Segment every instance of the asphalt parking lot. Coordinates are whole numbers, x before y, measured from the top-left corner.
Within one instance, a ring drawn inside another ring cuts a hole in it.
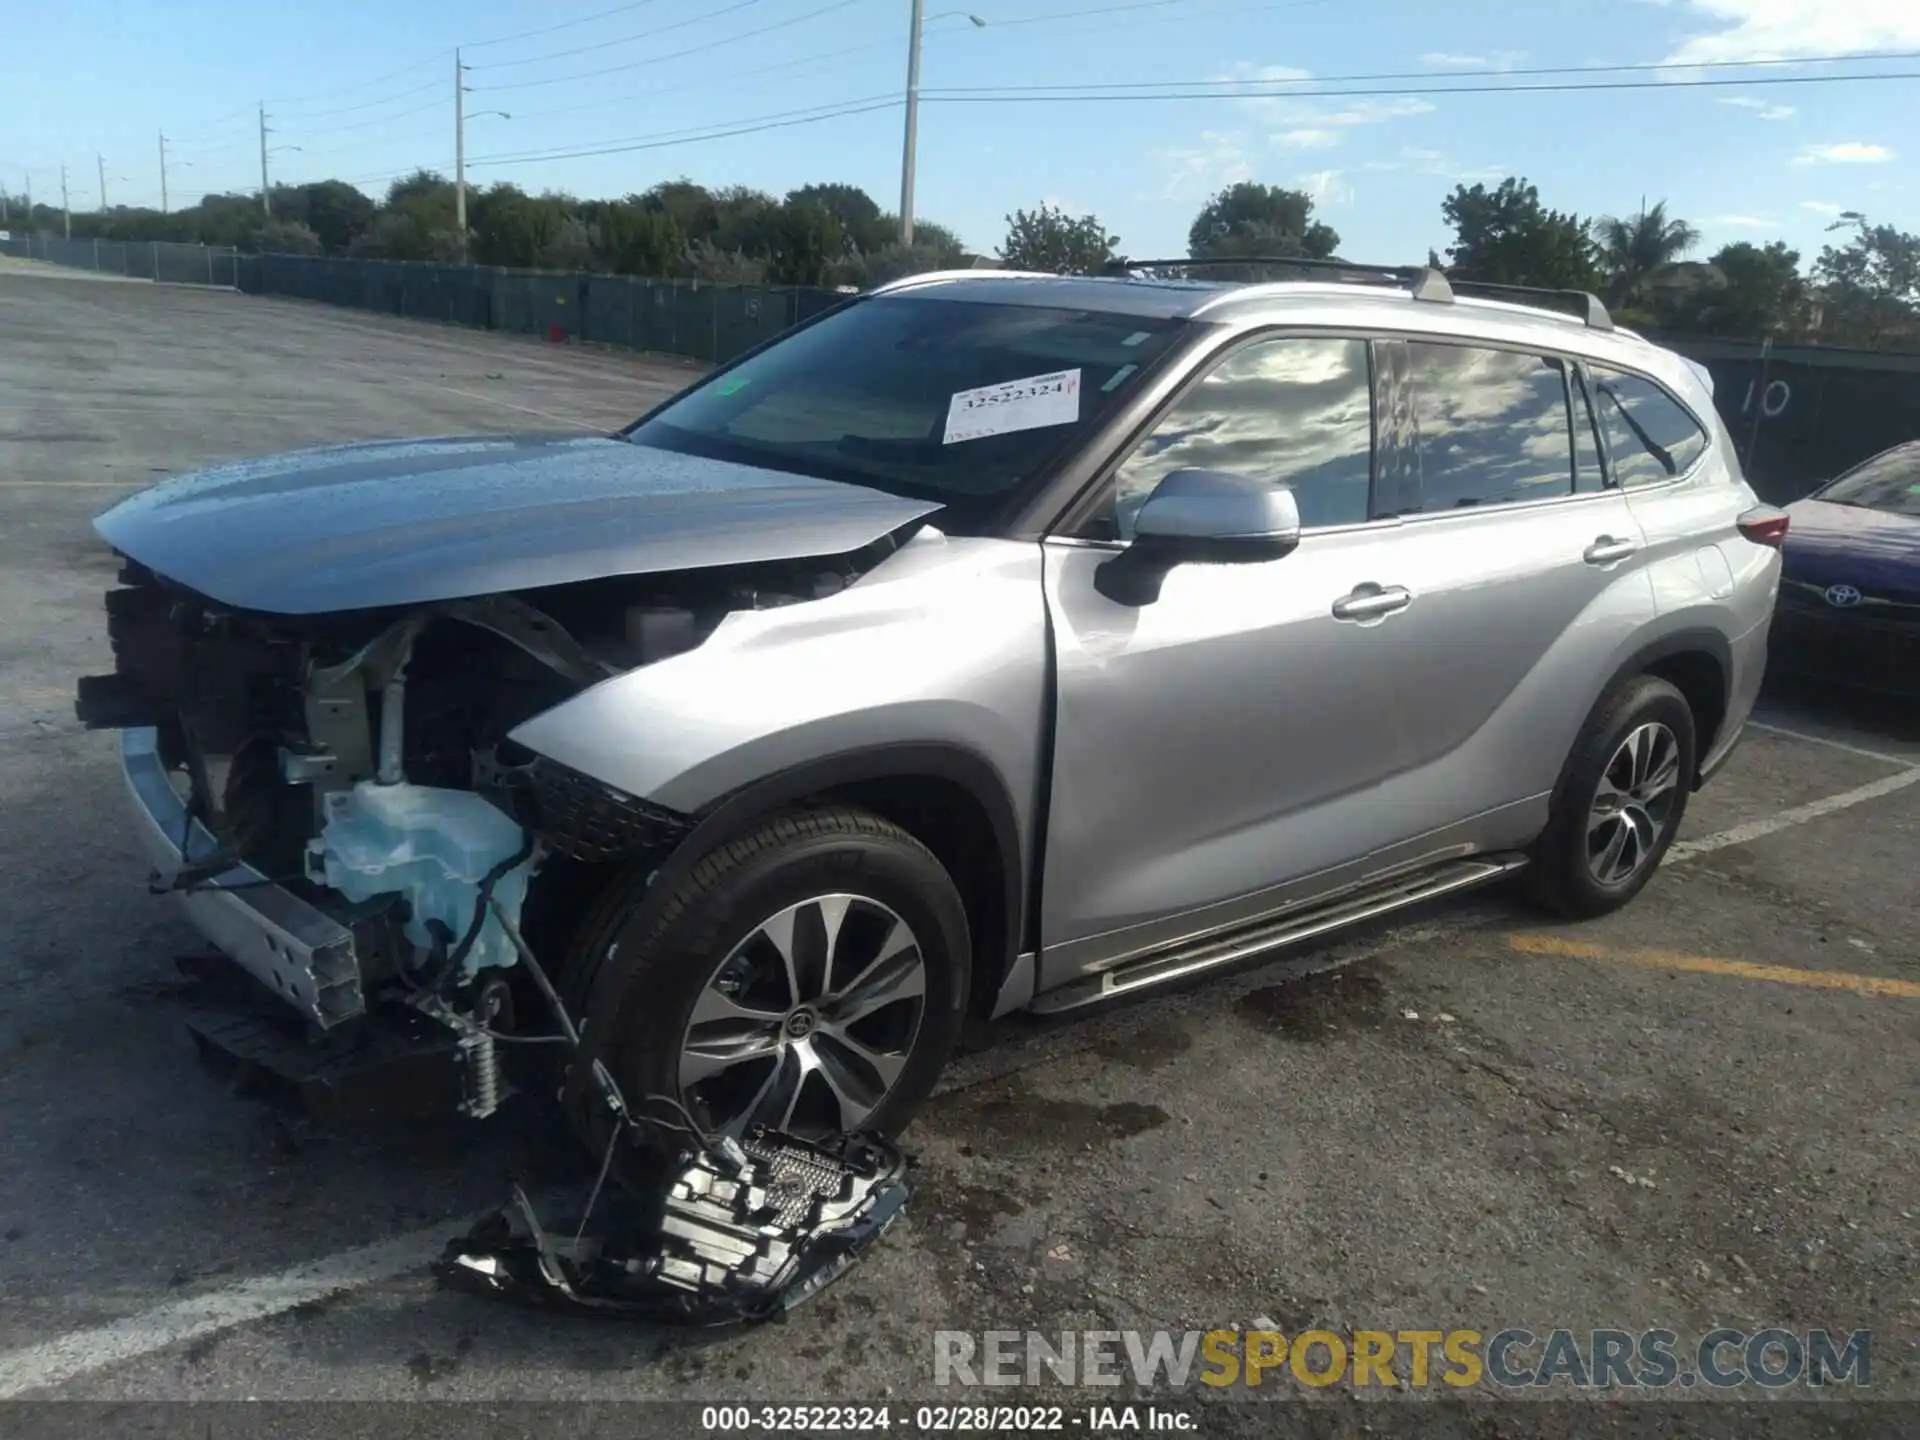
[[[1455,1329],[1872,1329],[1873,1391],[1920,1401],[1920,884],[1920,719],[1804,694],[1768,697],[1757,729],[1689,812],[1683,843],[1637,905],[1592,925],[1553,925],[1495,894],[1187,990],[1062,1023],[1007,1022],[973,1043],[910,1136],[923,1187],[906,1221],[842,1284],[782,1325],[739,1335],[678,1335],[520,1312],[438,1290],[422,1266],[461,1218],[494,1202],[528,1135],[452,1124],[393,1133],[322,1134],[229,1092],[199,1066],[169,1001],[194,936],[145,890],[109,738],[72,720],[74,676],[111,667],[99,610],[115,564],[87,522],[133,487],[212,461],[360,437],[616,425],[686,380],[676,364],[191,289],[96,281],[0,261],[0,1027],[0,1397],[155,1398],[872,1400],[933,1395],[931,1334],[937,1329]]]

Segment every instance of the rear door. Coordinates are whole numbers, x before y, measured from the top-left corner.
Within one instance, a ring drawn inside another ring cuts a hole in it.
[[[1402,849],[1382,857],[1382,869],[1438,848],[1501,848],[1530,840],[1573,739],[1617,653],[1655,613],[1641,530],[1621,490],[1608,483],[1580,367],[1552,354],[1479,342],[1395,341],[1381,346],[1396,392],[1394,431],[1382,437],[1402,486],[1400,530],[1385,550],[1379,578],[1408,595],[1406,608],[1380,621],[1375,648],[1394,681],[1408,767],[1382,793],[1401,825]]]

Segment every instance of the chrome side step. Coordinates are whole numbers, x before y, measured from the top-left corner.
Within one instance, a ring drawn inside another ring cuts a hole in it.
[[[1124,961],[1112,969],[1080,978],[1037,996],[1029,1008],[1036,1014],[1057,1014],[1252,958],[1451,893],[1482,886],[1525,867],[1527,860],[1523,855],[1494,855],[1455,860],[1342,895],[1336,899]]]

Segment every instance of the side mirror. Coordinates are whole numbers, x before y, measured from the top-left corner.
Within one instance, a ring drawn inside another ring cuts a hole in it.
[[[1300,543],[1301,522],[1296,499],[1290,489],[1240,475],[1200,469],[1178,469],[1164,476],[1135,516],[1134,528],[1137,541],[1146,541],[1148,548],[1179,552],[1182,558],[1227,562],[1271,559],[1286,554]]]
[[[1095,572],[1095,590],[1117,603],[1136,607],[1156,602],[1168,571],[1182,563],[1250,563],[1280,558],[1298,546],[1302,529],[1297,501],[1290,489],[1231,473],[1183,468],[1166,474],[1134,516],[1134,541]]]

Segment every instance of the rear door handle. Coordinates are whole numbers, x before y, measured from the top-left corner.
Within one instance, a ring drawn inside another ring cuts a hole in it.
[[[1370,582],[1359,586],[1347,596],[1333,604],[1332,613],[1335,619],[1350,621],[1376,620],[1405,609],[1411,604],[1412,593],[1403,587],[1382,587]]]
[[[1597,566],[1604,566],[1624,560],[1636,553],[1638,547],[1631,541],[1616,539],[1606,534],[1594,541],[1584,552],[1583,557],[1586,563]]]

